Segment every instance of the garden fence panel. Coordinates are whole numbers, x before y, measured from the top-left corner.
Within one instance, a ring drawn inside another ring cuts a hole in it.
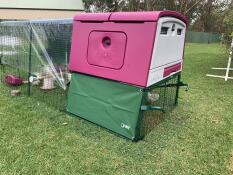
[[[191,43],[213,43],[220,42],[221,38],[221,35],[216,33],[199,32],[190,31],[188,31],[186,37],[186,42]]]

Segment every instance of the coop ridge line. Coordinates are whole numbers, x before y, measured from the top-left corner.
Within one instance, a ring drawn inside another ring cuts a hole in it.
[[[174,17],[179,19],[184,22],[185,22],[186,26],[188,23],[187,18],[180,13],[178,12],[166,10],[167,11],[155,11],[139,12],[141,13],[135,12],[122,12],[102,13],[79,13],[74,17],[74,21],[107,21],[118,21],[127,22],[132,21],[130,22],[137,21],[147,21],[156,22],[162,17]]]

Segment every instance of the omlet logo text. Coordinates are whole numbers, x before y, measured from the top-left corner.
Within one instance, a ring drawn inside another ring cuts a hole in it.
[[[121,123],[121,127],[126,129],[129,130],[130,130],[130,126],[127,125],[123,123]]]

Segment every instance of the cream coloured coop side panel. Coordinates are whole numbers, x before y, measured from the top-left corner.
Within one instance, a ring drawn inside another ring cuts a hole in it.
[[[186,27],[185,23],[180,20],[176,18],[168,17],[163,17],[159,19],[157,27],[153,52],[152,58],[151,65],[150,69],[154,69],[173,62],[177,62],[178,60],[182,60],[183,56],[184,43],[185,37]]]
[[[152,57],[147,83],[147,87],[152,85],[164,79],[164,72],[165,68],[178,64],[182,65],[183,57],[184,46],[186,30],[186,24],[180,20],[176,18],[168,17],[163,17],[159,19],[158,23],[157,28],[154,45]],[[181,71],[182,70],[174,71],[171,75]]]

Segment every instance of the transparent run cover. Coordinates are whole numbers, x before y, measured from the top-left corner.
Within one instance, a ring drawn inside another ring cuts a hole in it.
[[[56,84],[65,90],[70,78],[67,66],[69,61],[69,57],[71,44],[72,22],[72,19],[63,19],[59,20],[43,20],[21,21],[4,21],[0,23],[0,53],[1,63],[29,73],[34,77],[30,81],[38,79],[43,79],[44,76],[51,79],[56,82]]]

